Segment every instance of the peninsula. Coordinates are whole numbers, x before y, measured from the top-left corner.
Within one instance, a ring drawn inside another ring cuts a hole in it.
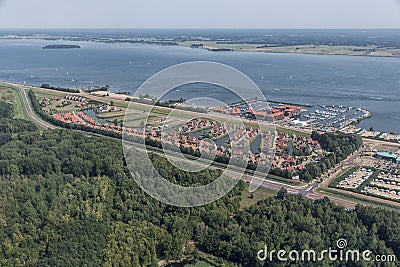
[[[23,34],[16,32],[8,32],[0,33],[0,39],[21,39],[63,41],[78,42],[117,43],[146,44],[164,46],[178,46],[203,49],[214,52],[225,51],[259,52],[270,53],[284,53],[307,54],[332,55],[366,56],[381,57],[400,57],[400,45],[397,39],[390,37],[397,34],[395,30],[391,31],[386,31],[366,30],[361,32],[353,30],[330,31],[329,38],[324,31],[296,30],[286,30],[278,31],[274,30],[256,31],[251,35],[244,33],[232,33],[230,36],[222,33],[216,32],[206,33],[200,32],[192,33],[181,30],[174,34],[170,33],[141,32],[132,30],[119,33],[115,35],[109,34],[105,34],[100,36],[91,34],[86,32],[68,33],[62,34],[52,31],[44,32],[34,32],[30,34]],[[43,49],[53,49],[80,48],[77,45],[46,45]]]

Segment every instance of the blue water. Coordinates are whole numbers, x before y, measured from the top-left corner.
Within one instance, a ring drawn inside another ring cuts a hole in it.
[[[101,124],[107,123],[107,120],[97,117],[95,111],[91,109],[87,109],[89,110],[84,110],[84,113],[88,116],[96,121]]]
[[[173,46],[168,47],[151,45],[131,44],[111,44],[87,42],[73,42],[82,46],[82,49],[60,50],[42,50],[43,45],[72,42],[31,40],[0,40],[0,80],[35,85],[46,83],[57,86],[80,87],[109,84],[114,91],[135,91],[141,83],[158,71],[175,64],[197,60],[206,60],[224,63],[239,69],[253,79],[268,99],[306,104],[332,104],[365,108],[373,112],[373,117],[362,122],[361,126],[366,128],[373,127],[378,130],[400,133],[400,58],[387,58],[311,55],[254,53],[246,52],[216,52]],[[194,90],[190,86],[184,88],[179,92],[172,92],[170,96],[189,98],[203,96],[210,96],[222,99],[227,102],[236,100],[234,96],[227,94],[223,89],[202,85],[191,86],[200,86],[202,90]]]

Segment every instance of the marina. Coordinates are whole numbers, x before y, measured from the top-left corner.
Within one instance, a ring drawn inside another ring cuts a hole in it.
[[[352,123],[356,123],[370,116],[372,114],[368,111],[360,108],[349,107],[345,107],[341,105],[337,106],[333,105],[331,106],[319,105],[312,108],[300,116],[301,121],[305,121],[309,124],[313,126],[325,128],[333,127],[339,129],[340,129]]]
[[[355,124],[371,116],[371,112],[363,109],[349,106],[337,105],[317,105],[304,107],[300,104],[295,104],[271,103],[261,100],[251,100],[232,104],[228,108],[218,107],[211,109],[212,111],[255,120],[274,122],[275,124],[285,126],[297,126],[305,128],[329,131],[336,131],[345,127],[351,124]]]
[[[359,108],[370,111],[373,116],[362,121],[358,126],[365,129],[372,127],[377,131],[400,134],[400,119],[397,110],[400,99],[398,93],[398,71],[400,64],[400,58],[384,58],[286,54],[275,54],[233,51],[228,53],[214,53],[200,49],[194,49],[176,46],[163,46],[132,44],[73,42],[83,48],[79,49],[60,49],[50,51],[41,47],[50,44],[47,40],[2,40],[0,42],[0,55],[1,59],[0,80],[17,83],[40,86],[44,83],[62,87],[75,88],[84,88],[98,84],[109,84],[111,92],[128,91],[132,93],[149,77],[168,66],[194,60],[202,60],[218,62],[232,66],[241,70],[255,82],[267,99],[281,103],[296,103],[305,105],[304,109],[311,110],[308,106],[331,105]],[[210,96],[228,103],[239,101],[236,97],[209,85],[202,85],[200,89],[195,86],[188,88],[175,88],[169,97],[173,99],[183,98],[190,99],[197,97]],[[25,54],[36,59],[27,65],[22,58]],[[70,42],[60,42],[60,44],[70,44]]]

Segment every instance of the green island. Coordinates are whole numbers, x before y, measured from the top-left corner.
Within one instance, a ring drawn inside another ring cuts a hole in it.
[[[77,49],[82,47],[78,45],[76,45],[60,44],[56,45],[47,45],[42,48],[45,49]]]
[[[225,52],[234,51],[253,52],[276,53],[312,54],[327,55],[369,56],[376,57],[400,57],[400,49],[398,46],[381,43],[358,42],[347,44],[338,40],[327,42],[326,40],[319,42],[311,39],[306,41],[294,39],[291,41],[276,39],[267,40],[258,38],[214,38],[202,36],[190,38],[186,36],[178,37],[167,36],[157,38],[153,36],[133,37],[126,37],[122,38],[106,36],[102,37],[71,35],[63,35],[62,39],[66,41],[84,41],[108,43],[119,43],[142,44],[165,46],[179,46],[197,49],[204,49],[213,52]],[[0,35],[0,39],[21,39],[44,40],[60,40],[60,36],[52,34],[16,35]],[[79,45],[63,45],[56,44],[52,45],[47,45],[42,48],[49,49],[81,48]]]

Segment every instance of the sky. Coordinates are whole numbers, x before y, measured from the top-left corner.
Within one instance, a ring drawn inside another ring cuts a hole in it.
[[[147,0],[143,1],[133,0],[116,0],[112,1],[100,0],[0,0],[0,28],[159,28],[258,28],[264,29],[279,28],[334,29],[351,28],[400,28],[400,0],[240,0]]]

